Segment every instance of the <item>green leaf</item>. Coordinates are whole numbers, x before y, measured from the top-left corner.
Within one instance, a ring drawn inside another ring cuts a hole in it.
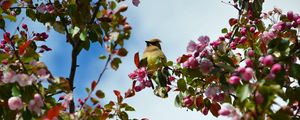
[[[14,22],[16,22],[16,17],[11,15],[6,15],[8,16],[3,16],[3,18],[6,18]]]
[[[55,22],[53,25],[53,29],[58,32],[62,34],[66,33],[65,32],[65,30],[63,24],[60,22]]]
[[[0,29],[4,29],[5,27],[5,20],[4,19],[0,19]]]
[[[299,82],[300,77],[300,73],[299,75],[300,71],[300,65],[295,63],[291,65],[289,71],[290,76],[298,80]]]
[[[85,88],[86,92],[89,93],[90,92],[90,88]]]
[[[72,38],[74,38],[76,34],[78,34],[80,30],[80,28],[76,26],[74,28],[69,31],[72,33]]]
[[[132,107],[128,105],[126,105],[125,110],[126,111],[134,111],[136,110]]]
[[[119,67],[120,62],[121,64],[121,59],[119,58],[114,58],[111,63],[111,65],[112,69],[117,70]]]
[[[187,87],[186,82],[184,79],[179,79],[177,82],[177,86],[179,90],[183,92],[186,91]]]
[[[220,31],[223,33],[228,33],[228,29],[226,28],[224,28]]]
[[[20,89],[16,86],[18,85],[14,85],[11,90],[12,92],[12,96],[15,96],[20,97],[21,96]]]
[[[32,9],[28,8],[27,10],[26,8],[26,16],[27,16],[33,20],[34,22],[36,19],[36,15],[34,11]]]
[[[128,114],[125,112],[123,111],[118,114],[118,115],[121,120],[128,120]]]
[[[240,101],[243,102],[248,96],[249,98],[249,96],[251,93],[250,88],[248,84],[242,86],[239,86],[237,89],[237,95],[239,99],[240,97]]]
[[[86,29],[84,30],[80,33],[79,39],[80,37],[80,40],[85,41],[87,40],[87,33]]]
[[[182,101],[183,97],[181,93],[177,95],[175,99],[174,103],[176,107],[182,107]]]
[[[96,96],[101,99],[105,97],[105,93],[103,91],[99,90],[96,91]]]
[[[106,58],[106,56],[104,55],[102,55],[100,56],[99,57],[100,60],[105,60]]]
[[[91,97],[90,99],[94,106],[95,105],[100,102],[98,101],[100,100],[95,99],[97,98]]]

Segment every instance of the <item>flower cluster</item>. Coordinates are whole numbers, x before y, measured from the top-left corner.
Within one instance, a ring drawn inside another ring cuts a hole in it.
[[[16,81],[19,85],[23,87],[26,86],[32,85],[33,82],[37,80],[36,76],[35,75],[31,75],[29,76],[26,74],[17,74],[13,71],[4,71],[3,74],[3,78],[2,76],[1,82],[6,84],[11,83],[15,83]]]
[[[35,94],[34,97],[34,99],[30,100],[28,108],[29,108],[29,110],[34,112],[39,115],[41,115],[42,110],[41,112],[41,110],[44,105],[44,102],[40,94]]]
[[[48,13],[53,14],[55,12],[55,8],[51,3],[46,5],[44,4],[39,5],[36,9],[39,13]]]
[[[130,79],[135,80],[139,82],[139,85],[138,85],[134,87],[135,91],[139,92],[140,91],[144,89],[146,87],[150,87],[152,86],[152,82],[149,80],[147,80],[147,71],[145,67],[142,67],[138,69],[128,75]]]
[[[182,63],[182,66],[185,68],[197,69],[198,68],[203,74],[209,73],[213,66],[212,62],[208,59],[207,58],[210,54],[210,49],[207,48],[208,45],[210,40],[208,36],[200,36],[198,39],[199,44],[193,41],[190,41],[187,47],[187,51],[189,54],[183,56],[178,58],[177,61],[178,63]]]

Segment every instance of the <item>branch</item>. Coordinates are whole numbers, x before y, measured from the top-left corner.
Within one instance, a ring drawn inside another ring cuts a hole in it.
[[[90,23],[91,25],[94,21],[99,10],[100,6],[101,0],[98,0],[97,4],[96,2],[96,8],[95,6],[94,12],[91,19]]]
[[[77,64],[77,44],[74,40],[74,44],[71,46],[73,46],[71,58],[71,67],[69,76],[68,81],[69,79],[69,85],[71,89],[72,93],[73,92],[74,86],[74,80],[76,72],[76,69],[78,65]],[[74,113],[75,111],[75,106],[74,99],[72,99],[70,103],[70,113]]]
[[[111,60],[112,56],[112,54],[109,54],[108,59],[107,59],[103,69],[102,70],[96,82],[96,84],[95,88],[97,88],[96,87],[99,83],[102,77],[107,69],[108,65]],[[91,90],[88,94],[87,98],[85,99],[83,105],[80,107],[79,112],[81,110],[86,103],[87,101],[91,96],[91,95],[95,89],[92,89]]]

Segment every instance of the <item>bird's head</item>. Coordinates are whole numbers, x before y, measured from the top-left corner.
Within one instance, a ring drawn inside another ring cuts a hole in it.
[[[153,39],[151,39],[147,41],[145,41],[148,47],[149,46],[155,46],[159,48],[160,50],[161,48],[160,43],[161,41],[159,39],[155,38]]]

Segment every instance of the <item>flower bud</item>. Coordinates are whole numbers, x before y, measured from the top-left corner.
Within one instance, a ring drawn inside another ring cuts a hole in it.
[[[239,83],[240,79],[238,76],[231,76],[228,82],[230,84],[234,85]]]
[[[264,57],[262,61],[262,63],[266,66],[271,66],[273,64],[274,60],[272,55],[268,55]]]
[[[281,65],[278,63],[277,63],[273,65],[271,69],[271,72],[274,73],[278,73],[281,69]]]

